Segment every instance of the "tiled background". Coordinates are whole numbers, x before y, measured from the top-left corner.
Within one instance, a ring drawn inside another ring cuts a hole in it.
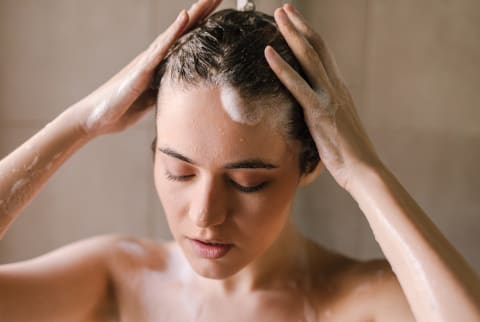
[[[480,2],[473,0],[444,1],[342,0],[299,0],[295,2],[332,47],[345,78],[352,89],[362,119],[382,158],[450,240],[476,269],[480,272],[480,175],[477,169],[480,159]],[[64,109],[100,85],[130,60],[163,30],[181,9],[189,6],[192,1],[132,0],[77,1],[73,0],[1,0],[0,8],[0,158],[41,128]],[[153,136],[152,115],[127,132],[100,138],[80,151],[59,170],[0,242],[0,264],[33,257],[72,241],[93,235],[114,232],[168,239],[169,233],[153,185],[149,145]],[[336,186],[328,174],[324,174],[318,181],[299,192],[293,218],[307,234],[327,246],[360,258],[382,256],[366,221],[353,200]],[[283,1],[257,0],[257,8],[270,13]],[[222,7],[234,7],[235,0],[225,1]]]

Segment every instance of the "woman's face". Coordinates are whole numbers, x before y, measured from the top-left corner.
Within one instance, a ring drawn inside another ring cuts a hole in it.
[[[255,125],[249,125],[234,121],[227,111],[232,109],[224,99],[224,88],[218,87],[197,86],[186,89],[177,85],[162,85],[158,99],[157,142],[154,172],[156,186],[172,234],[182,249],[194,270],[202,276],[219,279],[231,276],[267,250],[279,235],[288,219],[291,204],[300,179],[299,162],[299,144],[286,141],[278,127],[268,121],[268,114]],[[217,247],[204,245],[194,240],[213,241],[230,245]],[[232,108],[243,109],[244,105]]]

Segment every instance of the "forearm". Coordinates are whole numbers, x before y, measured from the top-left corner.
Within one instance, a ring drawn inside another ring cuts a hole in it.
[[[66,160],[87,141],[86,136],[78,126],[72,109],[68,109],[55,119],[10,154],[0,161],[0,238],[2,238],[9,227],[20,213],[29,203],[48,179],[60,166]]]
[[[356,201],[368,220],[376,239],[396,274],[413,311],[418,321],[472,321],[480,321],[480,283],[478,277],[469,265],[441,233],[392,174],[385,168],[370,170],[360,169],[348,190]]]

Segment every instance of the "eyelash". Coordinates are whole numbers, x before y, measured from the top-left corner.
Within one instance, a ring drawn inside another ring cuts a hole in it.
[[[227,180],[234,186],[234,187],[242,192],[247,193],[253,193],[258,191],[264,188],[268,185],[268,182],[263,182],[255,186],[247,187],[241,185],[230,179]],[[169,173],[170,172],[165,172],[165,175],[168,180],[173,181],[186,181],[192,177],[195,175],[178,176],[175,176]]]

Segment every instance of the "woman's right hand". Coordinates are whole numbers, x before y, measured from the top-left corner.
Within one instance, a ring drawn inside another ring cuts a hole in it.
[[[92,93],[71,107],[74,111],[73,115],[77,119],[79,127],[87,137],[94,137],[101,134],[116,132],[123,130],[137,121],[156,104],[156,91],[150,88],[151,81],[156,67],[165,56],[172,45],[181,35],[207,16],[220,4],[221,0],[198,0],[187,12],[182,10],[175,21],[144,51],[112,78]]]
[[[171,46],[182,33],[194,26],[213,11],[222,0],[198,0],[187,12],[183,10],[179,15],[176,21],[146,49],[116,75],[98,89],[63,112],[46,126],[7,156],[0,160],[0,239],[1,239],[20,212],[33,198],[43,185],[58,168],[76,151],[91,139],[99,135],[122,130],[137,121],[156,103],[156,92],[149,87],[156,67],[165,56]]]
[[[0,161],[0,240],[9,227],[61,164],[90,138],[100,134],[122,130],[140,118],[155,103],[155,94],[149,88],[155,68],[164,57],[169,48],[180,35],[213,11],[222,0],[201,0],[187,12],[182,11],[178,19],[143,52],[114,77],[87,97],[68,109],[26,142]],[[116,250],[118,237],[101,237],[74,244],[33,260],[0,266],[0,321],[60,321],[101,320],[110,319],[103,315],[111,312],[107,308],[115,307],[116,303],[111,291],[113,277],[111,272],[118,267],[118,254],[112,255],[112,250]]]

